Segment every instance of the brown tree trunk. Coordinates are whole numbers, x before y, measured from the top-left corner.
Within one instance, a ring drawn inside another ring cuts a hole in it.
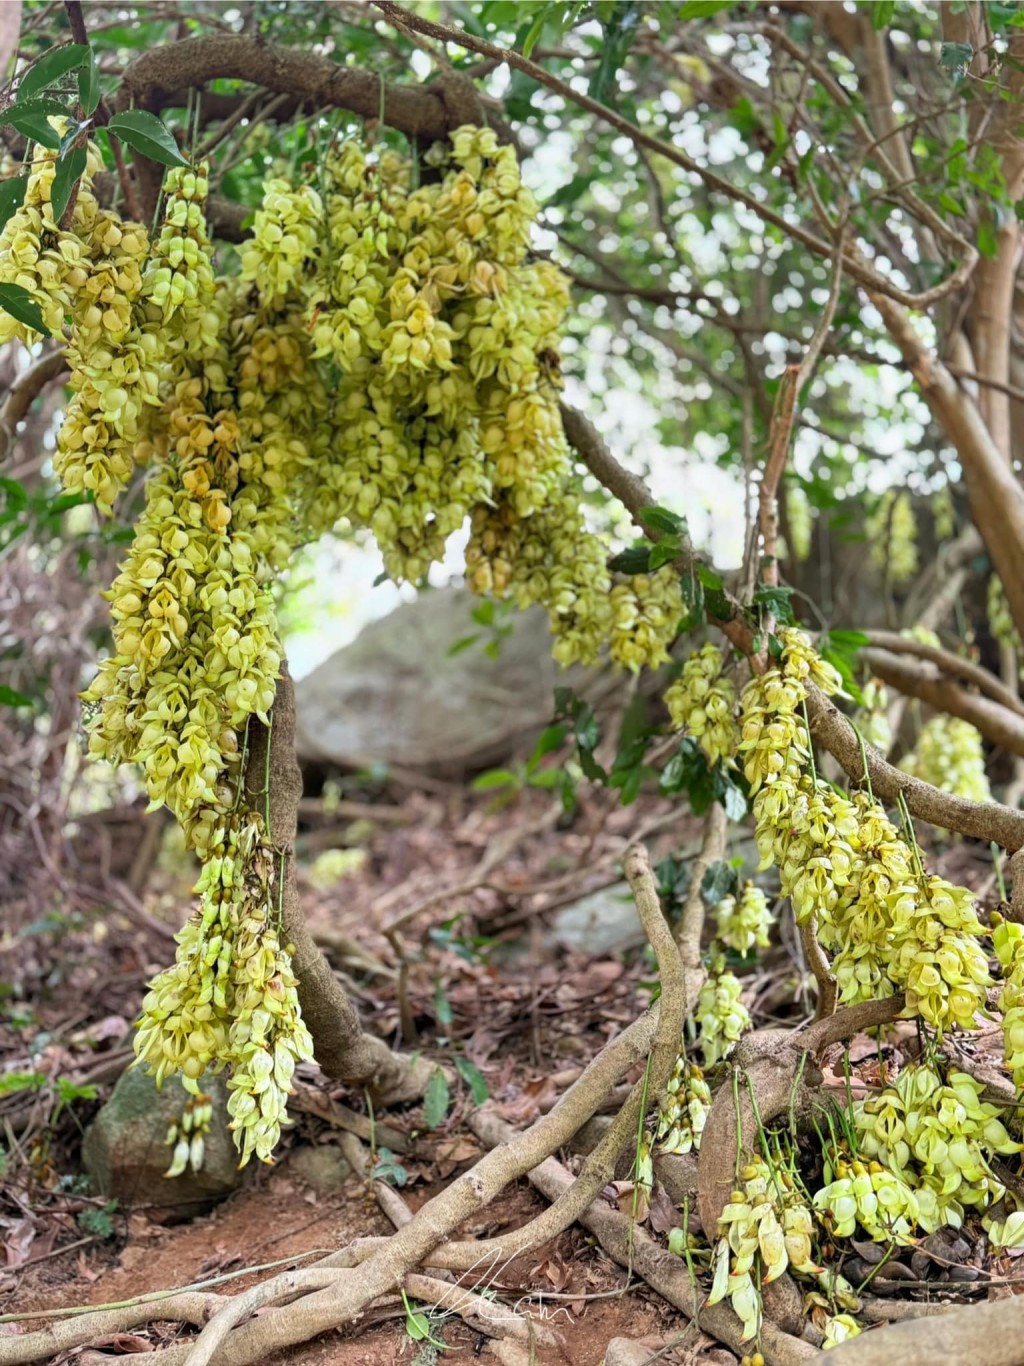
[[[287,666],[283,664],[269,729],[254,717],[250,720],[248,758],[244,779],[246,796],[253,807],[262,810],[269,744],[269,799],[271,839],[285,862],[283,917],[287,940],[291,945],[302,1013],[314,1041],[316,1060],[328,1076],[349,1085],[366,1087],[379,1103],[397,1103],[420,1098],[435,1067],[422,1058],[414,1062],[390,1049],[381,1039],[365,1034],[353,1006],[305,924],[297,884],[294,850],[302,785],[295,749],[295,696]]]

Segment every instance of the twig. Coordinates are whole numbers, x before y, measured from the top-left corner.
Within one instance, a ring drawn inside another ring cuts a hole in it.
[[[841,229],[836,246],[828,299],[799,367],[788,367],[780,381],[772,411],[769,435],[769,451],[759,493],[759,522],[762,539],[763,562],[760,577],[767,586],[778,586],[777,538],[778,528],[777,491],[788,456],[794,422],[800,393],[812,376],[833,322],[843,276],[843,233]],[[757,569],[755,555],[752,568]],[[765,631],[773,629],[769,623]]]
[[[808,965],[815,979],[818,989],[818,1000],[815,1014],[817,1019],[825,1018],[834,1012],[837,998],[837,984],[828,959],[818,941],[816,920],[812,914],[800,925],[801,940]]]

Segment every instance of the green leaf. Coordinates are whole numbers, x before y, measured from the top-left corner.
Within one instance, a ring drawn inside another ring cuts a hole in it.
[[[793,588],[784,585],[772,586],[761,585],[754,594],[752,600],[754,605],[764,608],[775,616],[780,625],[791,624],[794,620],[791,602]]]
[[[675,560],[679,556],[680,548],[677,539],[673,537],[665,537],[651,549],[649,561],[649,568],[651,572]]]
[[[598,744],[600,735],[598,722],[592,706],[587,703],[581,703],[576,719],[575,736],[579,748],[584,751],[592,752]]]
[[[66,157],[81,133],[92,124],[92,119],[86,119],[80,123],[71,118],[68,127],[60,140],[58,151],[58,159],[62,160]]]
[[[31,1073],[13,1072],[0,1076],[0,1096],[5,1096],[23,1091],[36,1091],[42,1088],[46,1083],[46,1075],[38,1072]]]
[[[143,110],[131,110],[114,115],[107,125],[107,129],[133,150],[164,166],[188,166],[189,162],[181,153],[172,135],[155,115]]]
[[[724,582],[721,576],[699,561],[695,565],[697,575],[702,585],[709,590],[720,591],[724,590]]]
[[[469,648],[480,639],[480,633],[474,633],[474,634],[464,637],[457,641],[448,649],[447,654],[450,658],[459,655]]]
[[[718,903],[734,889],[736,882],[736,872],[728,862],[721,860],[713,863],[708,867],[701,884],[701,894],[707,904],[713,905]]]
[[[880,31],[884,29],[891,23],[895,13],[895,0],[874,0],[874,4],[870,8],[870,15],[872,26],[875,31]]]
[[[78,76],[78,82],[79,102],[82,108],[83,115],[87,117],[93,114],[99,103],[101,92],[99,73],[93,50],[89,48],[87,58],[79,69]]]
[[[474,1103],[481,1106],[489,1097],[489,1088],[485,1079],[479,1069],[468,1058],[460,1056],[454,1058],[454,1065],[457,1072],[462,1079],[469,1087]]]
[[[56,83],[66,74],[77,69],[90,60],[91,54],[87,44],[73,44],[53,49],[39,58],[20,78],[16,102],[20,104]]]
[[[686,0],[679,12],[679,19],[686,20],[710,17],[729,7],[731,0]]]
[[[453,1014],[451,1004],[444,990],[442,983],[439,979],[435,984],[434,1000],[436,1022],[446,1028],[452,1024]]]
[[[25,175],[8,178],[0,183],[0,230],[7,223],[24,201],[29,177]]]
[[[8,515],[15,515],[25,508],[28,502],[28,493],[23,484],[10,478],[0,477],[0,489],[6,494],[5,503],[5,510]]]
[[[726,785],[723,797],[723,805],[728,819],[735,821],[740,821],[744,819],[747,813],[747,800],[741,788],[731,781]]]
[[[939,65],[949,73],[959,77],[966,74],[974,55],[973,45],[967,43],[945,42],[940,45],[939,60]]]
[[[686,519],[666,509],[656,506],[641,508],[638,514],[638,520],[645,528],[650,527],[664,534],[677,536],[686,531],[687,527]]]
[[[50,335],[44,323],[40,307],[25,288],[17,284],[0,284],[0,308],[22,324],[46,336]]]
[[[59,224],[71,199],[74,189],[86,169],[87,155],[84,145],[74,148],[61,160],[56,163],[55,172],[51,188],[51,206],[55,222]]]
[[[17,103],[4,112],[2,122],[12,126],[25,137],[34,141],[50,150],[58,150],[61,144],[61,136],[48,120],[50,116],[69,116],[69,111],[65,104],[58,100],[50,98],[40,98]]]
[[[633,546],[621,551],[609,560],[608,567],[613,571],[630,575],[647,573],[651,566],[652,546],[646,542],[638,542]]]
[[[448,1082],[444,1071],[438,1066],[431,1076],[424,1098],[424,1119],[428,1128],[435,1129],[442,1123],[448,1113],[450,1102],[450,1094]]]
[[[528,775],[533,775],[544,757],[548,754],[558,749],[565,741],[567,734],[567,727],[559,722],[547,727],[542,731],[526,764],[526,771]]]
[[[0,705],[12,707],[32,706],[32,699],[6,685],[0,684]]]
[[[977,245],[979,253],[987,259],[995,259],[999,253],[999,237],[996,225],[990,217],[983,217],[978,225],[977,236]]]
[[[493,769],[478,775],[472,782],[471,787],[473,791],[488,791],[511,786],[518,786],[519,778],[513,771],[506,769]]]

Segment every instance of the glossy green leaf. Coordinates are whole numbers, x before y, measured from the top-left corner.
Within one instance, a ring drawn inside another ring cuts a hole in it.
[[[50,335],[45,325],[40,307],[24,287],[13,284],[0,284],[0,308],[22,324],[46,336]]]
[[[131,110],[114,115],[106,126],[110,132],[114,134],[128,147],[153,161],[166,166],[186,166],[190,163],[181,153],[172,135],[155,115],[143,110]]]
[[[87,117],[94,113],[99,103],[101,95],[100,79],[94,52],[89,47],[88,56],[79,69],[78,74],[78,82],[79,102],[81,106],[83,115]]]
[[[69,116],[69,110],[61,101],[47,97],[21,102],[10,107],[2,116],[3,122],[12,126],[25,137],[50,150],[58,150],[61,144],[61,135],[49,121],[50,116]]]
[[[8,178],[0,183],[0,229],[6,224],[23,203],[29,179],[27,175]]]
[[[443,1069],[437,1067],[431,1076],[424,1098],[424,1120],[428,1128],[435,1129],[444,1121],[450,1107],[450,1093],[448,1081]]]
[[[87,155],[85,146],[79,146],[71,149],[56,165],[51,191],[51,205],[54,219],[58,224],[63,217],[75,188],[86,168]]]
[[[90,60],[91,54],[87,44],[73,44],[52,49],[39,58],[19,79],[17,102],[21,104],[59,82],[63,76],[79,68]]]

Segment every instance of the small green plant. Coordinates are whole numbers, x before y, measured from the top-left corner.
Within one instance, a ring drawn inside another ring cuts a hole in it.
[[[397,1187],[402,1187],[406,1185],[408,1180],[408,1174],[406,1170],[397,1160],[394,1153],[386,1147],[381,1147],[377,1151],[375,1164],[370,1174],[372,1180],[378,1180]]]
[[[410,1339],[416,1342],[426,1342],[439,1349],[444,1350],[446,1345],[431,1335],[431,1320],[428,1315],[419,1310],[414,1309],[403,1289],[402,1298],[406,1313],[405,1330]]]
[[[92,1208],[81,1211],[77,1217],[78,1224],[86,1233],[93,1234],[104,1239],[111,1238],[115,1233],[113,1216],[119,1208],[117,1200],[110,1199],[100,1208]]]
[[[458,655],[483,639],[483,652],[490,659],[499,659],[503,642],[515,630],[511,620],[515,610],[513,603],[488,598],[479,603],[471,612],[472,620],[482,629],[466,636],[455,642],[448,651],[449,656]]]

